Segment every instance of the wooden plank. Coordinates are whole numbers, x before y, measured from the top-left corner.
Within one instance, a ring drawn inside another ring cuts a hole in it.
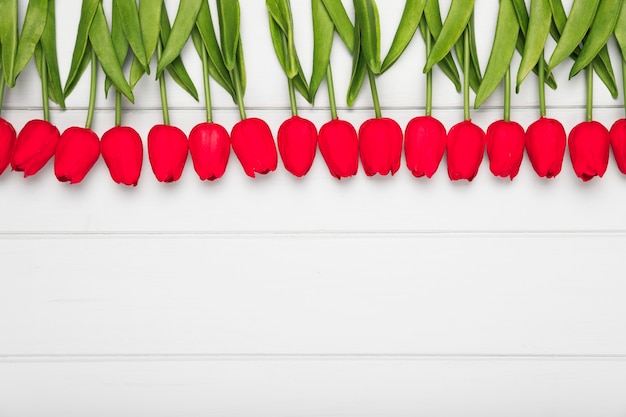
[[[263,416],[289,416],[298,415],[347,417],[392,415],[405,416],[424,414],[434,417],[456,415],[495,417],[505,415],[515,417],[534,415],[552,415],[614,417],[622,416],[626,406],[623,390],[626,385],[626,363],[622,360],[443,360],[439,361],[403,360],[286,360],[240,360],[161,362],[0,363],[0,413],[7,416],[20,417],[50,414],[68,416],[150,415],[156,417],[178,415]]]
[[[0,285],[0,354],[227,354],[250,353],[277,354],[550,354],[626,354],[626,284],[621,264],[626,245],[625,235],[497,235],[474,236],[368,235],[309,236],[287,235],[209,236],[45,237],[25,237],[0,240],[3,275]]]

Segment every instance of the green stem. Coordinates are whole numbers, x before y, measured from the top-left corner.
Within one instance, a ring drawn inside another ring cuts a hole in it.
[[[202,47],[202,58],[203,78],[205,99],[206,113],[206,120],[208,123],[212,123],[212,109],[210,88],[209,73],[209,65],[208,53],[206,48]]]
[[[504,113],[503,117],[505,122],[510,122],[511,106],[511,86],[510,65],[506,72],[504,82]]]
[[[0,69],[0,116],[2,112],[4,96],[6,83],[2,72]]]
[[[331,115],[332,121],[338,118],[336,105],[336,101],[332,71],[331,65],[329,61],[328,67],[327,65],[326,75],[328,91],[330,108]]]
[[[464,60],[463,67],[464,77],[463,81],[464,85],[463,95],[464,97],[464,120],[469,121],[471,117],[470,110],[470,78],[469,74],[470,70],[470,56],[469,27],[466,27],[464,33]]]
[[[593,63],[590,63],[587,69],[587,93],[586,116],[586,121],[591,122],[593,119]]]
[[[159,80],[160,92],[162,108],[163,116],[163,122],[166,126],[170,124],[169,113],[167,98],[165,78],[164,72],[160,74]],[[157,62],[161,56],[163,47],[160,39],[157,43]]]
[[[116,89],[115,102],[115,126],[121,126],[122,106],[122,94],[117,90]]]
[[[97,57],[94,49],[92,47],[91,56],[91,71],[90,90],[89,103],[87,117],[85,126],[87,129],[91,129],[94,113],[96,97],[97,83]]]
[[[298,115],[296,99],[295,92],[294,83],[292,79],[288,77],[288,85],[290,100],[292,115],[292,116],[296,116]]]
[[[432,105],[433,83],[433,78],[432,69],[426,73],[426,103],[425,112],[426,116],[431,116],[432,112]],[[421,23],[424,27],[426,36],[425,42],[426,46],[426,58],[430,55],[432,48],[432,38],[424,18]]]
[[[623,83],[624,95],[623,93],[624,104],[625,114],[626,112],[626,57],[622,57],[622,69]],[[0,102],[0,111],[1,109],[1,100]]]
[[[542,51],[539,61],[538,73],[539,81],[539,97],[540,117],[545,117],[547,113],[546,110],[545,87],[545,68],[544,51]]]
[[[43,116],[45,121],[50,121],[49,97],[48,86],[48,75],[46,59],[44,54],[42,54],[41,65],[42,94]]]
[[[381,118],[382,116],[376,84],[375,77],[371,70],[369,68],[367,69],[368,73],[368,77],[372,96],[374,107],[376,118]]]
[[[234,80],[235,86],[236,97],[241,119],[242,120],[246,119],[246,113],[243,98],[243,90],[240,77],[239,70],[236,64],[232,72],[232,79]]]

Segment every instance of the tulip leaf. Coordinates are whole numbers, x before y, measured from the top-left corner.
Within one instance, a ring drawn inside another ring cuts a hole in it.
[[[226,68],[230,71],[235,69],[237,57],[237,51],[239,47],[240,31],[240,9],[238,0],[217,0],[218,17],[220,29],[221,48]]]
[[[211,15],[210,9],[207,2],[204,2],[198,14],[196,24],[199,34],[209,55],[211,76],[223,87],[224,87],[235,100],[234,86],[230,80],[230,74],[224,63],[223,57],[218,43]]]
[[[389,51],[382,64],[381,73],[386,71],[394,64],[404,51],[411,41],[417,29],[422,17],[424,8],[426,4],[426,0],[407,0],[405,4],[404,10]]]
[[[236,60],[237,74],[239,78],[239,81],[241,85],[242,94],[245,93],[247,85],[247,81],[245,63],[243,51],[243,47],[241,39],[239,39],[239,43],[237,49]],[[235,76],[235,72],[233,70],[233,76]]]
[[[144,67],[146,72],[149,72],[149,58],[146,54],[141,27],[140,19],[138,10],[136,0],[115,0],[113,3],[113,12],[118,14],[120,23],[124,34],[126,42],[132,50],[134,55]]]
[[[18,12],[18,0],[0,0],[0,29],[0,44],[2,44],[2,61],[4,70],[4,74],[7,85],[12,86],[14,65],[18,42],[18,24],[17,20]]]
[[[55,0],[48,0],[48,8],[46,22],[39,44],[41,45],[41,53],[45,58],[47,69],[49,95],[51,100],[58,104],[61,108],[65,108],[65,97],[61,83],[58,61],[56,38]]]
[[[335,28],[331,18],[321,0],[312,0],[312,10],[314,39],[313,66],[309,89],[309,96],[313,102],[322,81],[326,74],[330,61]]]
[[[615,38],[620,48],[623,59],[626,59],[626,5],[623,4],[619,15],[618,20],[615,26],[614,33]]]
[[[210,58],[208,64],[208,69],[210,76],[214,79],[230,94],[234,101],[236,100],[235,93],[233,89],[229,78],[226,79],[222,77],[221,73],[217,71]],[[197,28],[193,28],[195,29],[191,33],[194,46],[199,56],[202,57],[203,52],[206,48],[202,38]]]
[[[83,0],[77,34],[69,74],[64,89],[64,95],[67,97],[74,89],[86,67],[82,65],[85,58],[89,37],[90,29],[99,5],[99,0]]]
[[[115,51],[104,12],[101,4],[99,3],[90,28],[89,35],[89,40],[93,49],[97,56],[101,66],[106,75],[110,78],[115,88],[125,96],[133,103],[134,97],[129,85],[123,74],[121,66]]]
[[[326,9],[334,24],[336,30],[348,49],[353,52],[355,40],[355,34],[354,27],[341,1],[342,0],[322,0]]]
[[[355,26],[355,34],[354,38],[355,42],[353,46],[353,59],[352,72],[347,95],[347,104],[352,107],[361,89],[367,70],[367,65],[362,54],[360,44],[360,29],[358,23]]]
[[[35,47],[39,43],[45,27],[48,14],[48,0],[29,0],[21,34],[19,38],[12,76],[12,81],[11,85],[15,84],[16,79],[34,54]]]
[[[361,41],[360,39],[362,53],[370,70],[375,74],[381,73],[380,44],[380,22],[378,10],[374,0],[353,0],[355,8],[356,17],[360,30]]]
[[[58,104],[63,108],[65,108],[63,93],[59,82],[56,87],[52,84],[49,73],[48,76],[49,85],[48,92],[48,98],[54,102]],[[43,55],[44,57],[43,49],[41,43],[38,43],[35,48],[34,52],[34,56],[37,69],[40,76],[43,76],[42,67]],[[46,62],[47,68],[49,68],[47,61]]]
[[[194,28],[198,13],[204,0],[181,0],[179,4],[178,11],[166,43],[164,40],[165,47],[157,65],[157,76],[172,62],[178,57],[189,38],[192,30]]]
[[[279,23],[271,13],[269,16],[269,25],[272,42],[275,52],[281,66],[287,77],[291,79],[295,77],[298,72],[293,45],[293,33],[291,36],[291,41],[288,40],[289,35],[286,35]]]
[[[441,18],[440,10],[438,0],[427,0],[423,13],[430,33],[432,36],[433,40],[436,40],[440,33],[443,25]],[[437,64],[444,73],[453,83],[457,91],[460,92],[462,87],[458,70],[451,51]],[[426,38],[424,31],[422,34],[425,40]]]
[[[148,64],[155,52],[160,33],[160,22],[162,11],[164,7],[163,0],[139,0],[139,17],[142,34],[143,43],[147,62]]]
[[[127,39],[122,26],[120,11],[117,5],[118,0],[112,0],[111,36],[117,58],[122,66],[128,53],[129,46],[129,42]],[[112,82],[108,75],[105,80],[105,93],[108,95]]]

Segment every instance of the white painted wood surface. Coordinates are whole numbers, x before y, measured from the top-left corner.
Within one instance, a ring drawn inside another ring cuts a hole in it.
[[[319,156],[307,178],[295,179],[283,170],[253,180],[246,177],[233,154],[225,177],[211,184],[198,181],[190,162],[178,184],[159,184],[153,177],[146,157],[140,186],[130,189],[113,184],[101,159],[82,185],[58,184],[49,165],[37,176],[24,180],[17,172],[1,175],[0,244],[0,416],[79,415],[369,416],[448,415],[620,416],[626,412],[626,278],[622,267],[626,244],[626,181],[611,160],[606,177],[584,184],[575,177],[567,155],[561,175],[552,181],[537,178],[527,160],[514,182],[491,177],[486,159],[473,183],[450,183],[444,164],[432,180],[417,180],[404,168],[392,178],[333,179]],[[284,78],[272,53],[263,0],[241,0],[245,55],[248,68],[248,114],[266,119],[274,131],[290,115]],[[385,114],[404,124],[423,111],[423,43],[418,36],[395,67],[378,80]],[[567,80],[567,63],[555,72],[561,88],[548,92],[549,113],[570,129],[584,117],[584,79]],[[7,91],[3,115],[19,129],[27,120],[40,116],[39,85],[31,63],[13,91]],[[344,98],[351,60],[337,38],[333,59],[341,117],[357,125],[374,114],[365,88],[353,109],[346,109]],[[138,87],[136,105],[126,103],[125,122],[137,128],[143,138],[160,117],[157,83],[145,78]],[[66,78],[80,11],[75,2],[58,0],[61,77]],[[435,75],[435,114],[448,128],[462,118],[462,99],[438,71]],[[203,108],[169,82],[172,121],[187,132],[203,118]],[[87,76],[68,100],[68,111],[53,110],[53,121],[61,128],[85,122],[88,84]],[[532,75],[513,99],[513,117],[526,127],[538,117],[536,79]],[[478,43],[484,69],[495,25],[497,0],[477,1]],[[308,1],[292,1],[303,65],[310,72],[312,40]],[[597,79],[595,117],[608,126],[623,115],[623,98],[614,101]],[[385,52],[404,2],[379,0]],[[230,129],[239,116],[231,100],[214,85],[215,119]],[[500,90],[472,118],[484,128],[502,114]],[[94,129],[101,134],[113,124],[113,100],[99,97]],[[324,84],[314,109],[302,102],[302,114],[321,126],[329,117]],[[201,89],[200,64],[190,47],[184,53],[190,74]],[[172,16],[177,2],[167,1]]]

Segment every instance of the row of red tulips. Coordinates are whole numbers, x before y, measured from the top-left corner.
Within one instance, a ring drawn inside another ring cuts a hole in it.
[[[312,165],[318,146],[331,174],[338,179],[357,175],[359,157],[367,176],[394,174],[400,168],[403,143],[407,168],[417,177],[431,177],[437,170],[446,150],[448,173],[451,180],[471,180],[476,176],[486,148],[493,175],[512,179],[518,174],[525,148],[533,168],[540,177],[554,178],[561,171],[566,145],[566,132],[558,120],[542,117],[525,130],[516,122],[500,120],[491,124],[486,132],[470,121],[464,121],[452,127],[448,132],[438,120],[430,116],[417,117],[409,122],[404,133],[399,125],[390,118],[373,118],[362,124],[357,135],[355,128],[345,120],[336,119],[324,124],[318,132],[313,122],[294,115],[281,125],[278,132],[278,149],[286,170],[298,177],[304,176]],[[116,126],[106,132],[100,140],[90,128],[70,127],[61,134],[55,126],[44,120],[33,120],[27,123],[17,136],[12,125],[0,117],[0,174],[11,164],[12,170],[23,172],[25,177],[36,174],[54,155],[54,172],[59,181],[77,183],[83,180],[101,154],[115,183],[137,185],[142,168],[143,148],[141,137],[132,127]],[[278,155],[270,127],[260,118],[248,118],[236,123],[230,135],[220,124],[204,122],[194,127],[188,137],[179,128],[169,125],[155,125],[148,134],[148,152],[150,164],[157,179],[162,182],[173,182],[180,178],[189,152],[197,175],[203,180],[216,180],[224,174],[229,158],[231,146],[247,175],[266,174],[277,169]],[[575,174],[585,182],[606,172],[611,146],[620,172],[626,174],[626,119],[620,119],[608,130],[597,121],[583,122],[573,128],[569,135],[569,152]]]

